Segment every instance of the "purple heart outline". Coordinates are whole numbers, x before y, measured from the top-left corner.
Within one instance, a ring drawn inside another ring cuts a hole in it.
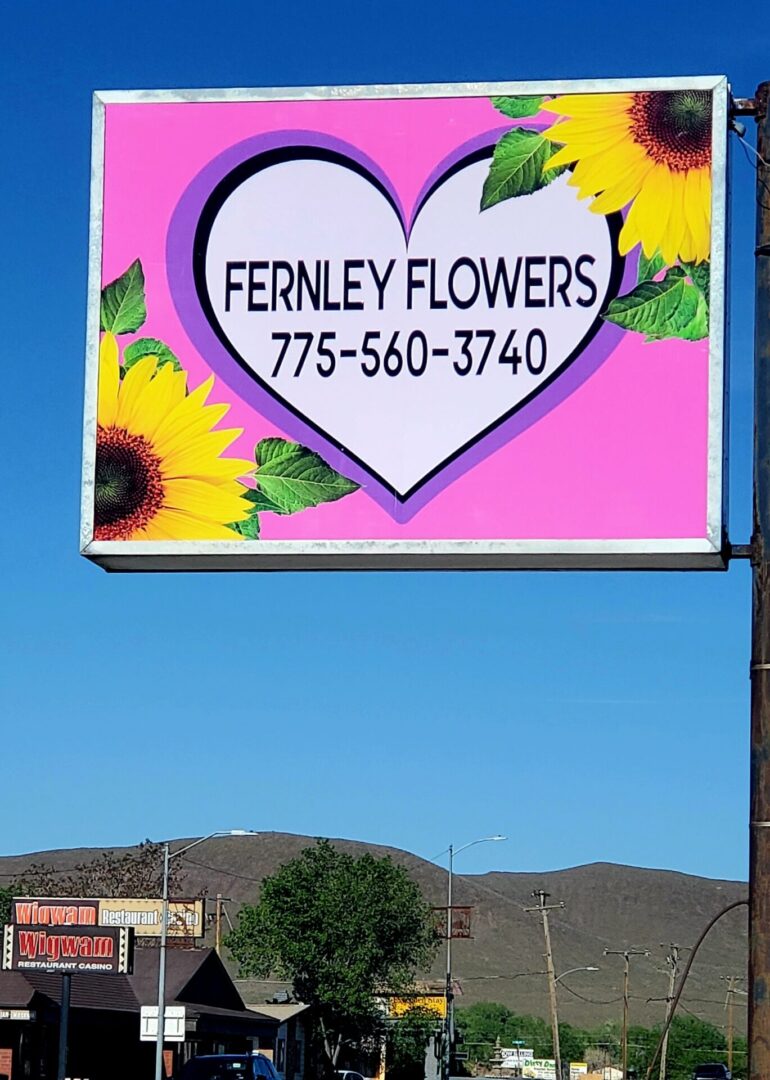
[[[498,127],[457,146],[428,176],[410,213],[406,213],[392,182],[380,166],[352,144],[318,132],[298,130],[277,131],[248,138],[232,146],[211,160],[191,181],[174,209],[169,225],[166,244],[167,279],[174,306],[185,329],[198,352],[238,397],[292,438],[320,454],[331,467],[353,480],[398,523],[405,523],[445,488],[542,418],[579,388],[613,352],[625,331],[604,321],[574,358],[565,362],[545,385],[440,464],[408,495],[400,498],[372,471],[257,379],[226,348],[204,312],[196,289],[193,264],[194,242],[201,214],[215,188],[237,167],[268,152],[290,148],[318,149],[346,157],[366,172],[384,191],[400,220],[407,241],[418,212],[445,176],[466,157],[492,148],[507,128]],[[636,278],[632,260],[624,260],[617,293],[630,291]]]

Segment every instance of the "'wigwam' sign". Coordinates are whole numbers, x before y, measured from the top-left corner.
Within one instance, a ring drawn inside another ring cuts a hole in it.
[[[50,927],[46,929],[24,927],[17,924],[8,924],[4,930],[2,964],[3,970],[39,970],[76,973],[131,974],[133,958],[133,930],[125,928]]]

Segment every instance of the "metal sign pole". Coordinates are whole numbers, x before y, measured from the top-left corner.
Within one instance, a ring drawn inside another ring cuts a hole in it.
[[[58,1057],[57,1080],[66,1080],[67,1070],[68,1044],[68,1033],[72,975],[65,971],[62,975]]]
[[[443,1045],[442,1068],[442,1080],[447,1080],[451,1074],[453,1031],[453,994],[452,971],[452,938],[453,866],[454,848],[451,843],[448,848],[449,858],[447,889],[447,916],[446,959],[445,1006],[446,1010],[445,1023],[445,1037]]]
[[[751,1080],[765,1080],[770,1074],[770,164],[770,118],[768,114],[769,82],[758,86],[756,97],[757,141],[757,195],[754,370],[755,376],[754,476],[751,687],[751,744],[749,910],[749,1073]]]

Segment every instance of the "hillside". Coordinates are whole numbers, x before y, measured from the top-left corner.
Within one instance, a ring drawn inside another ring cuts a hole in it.
[[[600,967],[598,972],[577,972],[560,982],[560,1015],[563,1020],[590,1026],[621,1014],[622,958],[604,956],[603,949],[648,948],[651,956],[634,958],[631,977],[632,1023],[652,1024],[660,1020],[666,1007],[661,1000],[667,992],[666,947],[672,942],[691,947],[710,918],[725,905],[748,894],[745,883],[700,878],[674,872],[598,863],[545,873],[494,873],[455,876],[455,903],[473,905],[473,939],[455,942],[453,968],[462,989],[458,1007],[484,999],[502,1002],[518,1012],[547,1015],[547,987],[541,973],[544,967],[541,922],[538,915],[525,913],[534,888],[551,892],[551,902],[565,901],[565,910],[551,913],[552,942],[557,973],[589,965]],[[257,836],[212,839],[181,858],[185,861],[185,893],[228,896],[227,912],[235,921],[239,904],[256,900],[261,879],[313,842],[310,837],[263,832]],[[745,974],[747,951],[747,920],[744,908],[718,922],[695,961],[683,1002],[687,1010],[722,1027],[724,1023],[725,984],[720,976]],[[354,853],[389,854],[407,868],[431,904],[445,902],[446,870],[402,850],[346,840],[334,840],[341,849]],[[0,858],[0,880],[7,881],[33,863],[43,862],[63,871],[102,853],[102,849],[71,849]],[[439,955],[429,978],[442,980],[443,957]],[[736,1008],[736,1023],[743,1023],[745,1008]]]

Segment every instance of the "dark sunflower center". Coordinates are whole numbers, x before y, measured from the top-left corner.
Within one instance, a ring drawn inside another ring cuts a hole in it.
[[[135,530],[144,527],[162,505],[163,491],[158,460],[146,439],[117,428],[106,429],[99,426],[97,436],[94,512],[96,539],[127,539]]]
[[[711,117],[712,107],[711,94],[706,91],[677,91],[672,92],[646,92],[636,94],[631,111],[632,122],[631,131],[633,137],[657,163],[666,165],[675,172],[711,165]]]

